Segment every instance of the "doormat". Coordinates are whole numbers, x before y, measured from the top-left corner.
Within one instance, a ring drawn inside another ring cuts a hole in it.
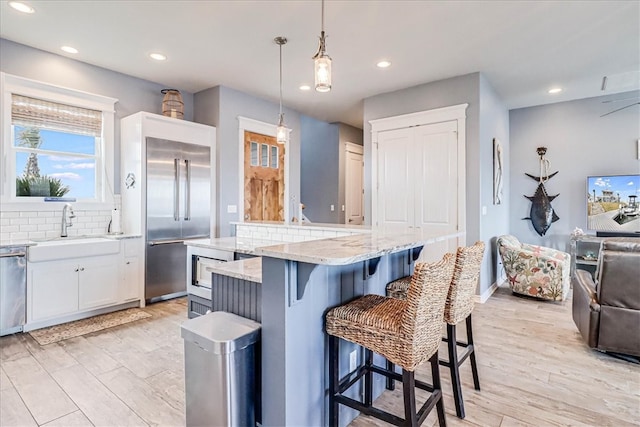
[[[76,337],[132,322],[146,318],[151,317],[150,314],[138,308],[131,308],[89,318],[31,331],[28,333],[41,345],[45,345]]]

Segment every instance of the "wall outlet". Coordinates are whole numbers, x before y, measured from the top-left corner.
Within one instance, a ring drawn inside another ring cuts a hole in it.
[[[345,205],[342,205],[341,208],[342,212],[345,212]]]
[[[330,210],[333,211],[335,210],[335,207],[332,203],[330,206]]]
[[[350,353],[349,358],[349,372],[353,372],[357,367],[357,350],[354,350]]]
[[[487,208],[486,206],[482,206],[482,215],[487,215]]]
[[[227,213],[237,213],[237,205],[228,205],[227,208]]]

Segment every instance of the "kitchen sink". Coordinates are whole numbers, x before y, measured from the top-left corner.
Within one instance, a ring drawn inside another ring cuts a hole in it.
[[[114,254],[119,253],[120,249],[120,241],[101,237],[93,237],[73,236],[75,237],[56,238],[56,239],[37,242],[37,244],[28,248],[28,261],[33,262],[47,261],[74,258]]]

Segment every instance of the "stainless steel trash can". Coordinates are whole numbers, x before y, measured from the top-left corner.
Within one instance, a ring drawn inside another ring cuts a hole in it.
[[[184,322],[181,327],[181,335],[184,340],[186,419],[186,426],[256,426],[256,384],[259,380],[256,376],[256,345],[260,337],[260,323],[226,312],[213,312]]]

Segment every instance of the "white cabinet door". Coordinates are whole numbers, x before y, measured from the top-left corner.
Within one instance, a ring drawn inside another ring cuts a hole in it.
[[[29,322],[37,321],[72,313],[78,311],[78,282],[77,261],[59,261],[35,263],[29,263],[29,272],[31,308]]]
[[[124,259],[123,276],[123,280],[120,295],[122,301],[125,302],[141,298],[140,297],[140,263],[138,257],[128,257]]]
[[[119,277],[118,272],[118,255],[112,255],[79,259],[78,261],[79,269],[79,309],[82,310],[97,307],[115,304],[118,302]]]

